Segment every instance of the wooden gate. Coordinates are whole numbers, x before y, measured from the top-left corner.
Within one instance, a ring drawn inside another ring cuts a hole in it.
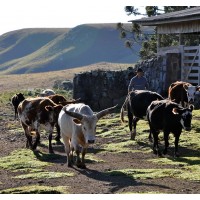
[[[183,47],[182,58],[182,74],[182,80],[190,83],[194,85],[200,85],[200,50],[199,52],[200,46],[185,46]]]

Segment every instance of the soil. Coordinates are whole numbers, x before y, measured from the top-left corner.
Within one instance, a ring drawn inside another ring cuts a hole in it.
[[[88,152],[95,152],[95,156],[105,161],[105,162],[86,162],[87,169],[80,169],[75,166],[71,168],[67,168],[66,161],[67,161],[63,145],[57,145],[54,143],[55,154],[60,155],[58,159],[47,160],[54,165],[47,167],[49,171],[56,172],[73,172],[76,176],[51,179],[36,180],[32,179],[12,179],[13,176],[18,174],[20,172],[14,172],[7,170],[0,169],[0,183],[0,190],[22,186],[38,184],[48,186],[69,186],[69,192],[72,194],[105,194],[128,193],[168,193],[172,194],[185,193],[200,193],[200,186],[199,182],[185,180],[181,179],[173,178],[138,179],[133,179],[127,176],[111,176],[105,173],[110,170],[119,169],[158,168],[158,165],[147,161],[155,156],[153,153],[124,153],[102,152],[102,144],[107,143],[106,138],[97,137],[96,143],[88,149]],[[15,121],[12,114],[8,115],[5,111],[5,108],[0,108],[0,114],[1,118],[0,125],[0,158],[8,155],[13,151],[25,147],[25,136],[15,132],[11,133],[9,124],[13,124],[20,127],[19,121]],[[176,166],[170,165],[159,165],[159,168],[173,168]],[[44,146],[39,146],[39,151],[48,152],[48,149]],[[47,140],[43,135],[41,140]],[[86,158],[87,160],[87,153]]]

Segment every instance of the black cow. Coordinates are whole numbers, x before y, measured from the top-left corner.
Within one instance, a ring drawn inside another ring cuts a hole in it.
[[[18,112],[17,110],[18,106],[20,103],[21,102],[25,99],[24,95],[22,93],[18,93],[16,94],[11,98],[11,102],[14,108],[15,112],[15,119],[16,119]]]
[[[122,122],[124,122],[124,106],[125,108],[125,105],[128,110],[128,115],[129,127],[131,135],[131,139],[134,140],[136,135],[136,126],[139,119],[145,119],[146,115],[146,111],[151,102],[155,100],[160,100],[164,99],[161,95],[155,92],[150,91],[146,90],[134,90],[136,91],[131,91],[127,96],[125,101],[121,109],[120,117],[121,117]],[[132,133],[132,124],[134,126],[134,130]],[[149,139],[151,140],[151,135],[149,135]],[[134,115],[134,119],[133,117]]]
[[[159,101],[153,101],[149,106],[147,109],[147,117],[149,124],[150,128],[150,132],[153,134],[154,142],[153,146],[153,150],[155,154],[161,155],[161,152],[159,151],[158,142],[158,135],[160,130],[163,130],[164,134],[165,148],[163,152],[163,154],[167,154],[167,149],[169,145],[169,140],[168,142],[170,132],[174,133],[175,141],[175,149],[174,156],[177,157],[179,156],[178,150],[178,146],[179,138],[181,134],[183,128],[187,131],[191,131],[191,124],[193,105],[190,105],[189,108],[184,108],[178,104],[169,100],[163,100]]]

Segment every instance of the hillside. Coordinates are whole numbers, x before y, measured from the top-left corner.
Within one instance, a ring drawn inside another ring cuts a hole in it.
[[[116,24],[84,24],[71,29],[24,29],[10,32],[0,36],[0,74],[18,74],[29,73],[44,72],[67,69],[77,67],[88,65],[100,62],[123,63],[135,63],[139,58],[128,49],[124,47],[124,41],[120,40],[119,33],[116,29]],[[136,46],[136,51],[139,51],[139,46]]]

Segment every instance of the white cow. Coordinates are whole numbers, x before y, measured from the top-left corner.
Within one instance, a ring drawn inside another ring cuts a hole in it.
[[[98,120],[102,117],[111,112],[116,106],[103,110],[95,114],[93,112],[89,106],[82,103],[77,103],[79,104],[73,104],[65,106],[61,111],[59,115],[58,122],[65,147],[65,150],[67,154],[67,163],[68,167],[72,166],[73,158],[73,151],[75,151],[77,155],[77,164],[76,162],[77,167],[82,168],[86,168],[85,164],[84,159],[88,145],[93,143],[95,142],[96,126]],[[80,147],[82,147],[82,157],[80,160]]]

